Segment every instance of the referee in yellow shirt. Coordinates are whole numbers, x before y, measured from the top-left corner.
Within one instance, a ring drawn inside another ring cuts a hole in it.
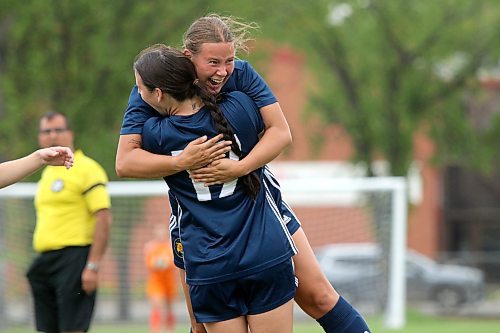
[[[71,332],[85,332],[89,329],[94,307],[98,282],[99,264],[106,250],[112,218],[110,208],[110,198],[106,186],[108,179],[106,173],[98,163],[83,154],[81,150],[74,152],[74,166],[69,170],[61,166],[47,166],[43,172],[39,182],[35,200],[37,219],[33,240],[33,247],[39,253],[28,270],[27,275],[33,295],[37,330],[48,333]],[[74,136],[67,118],[63,113],[51,112],[43,116],[40,121],[38,138],[40,147],[66,146],[74,150]]]

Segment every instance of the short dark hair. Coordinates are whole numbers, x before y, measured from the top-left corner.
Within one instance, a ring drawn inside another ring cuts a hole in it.
[[[63,113],[56,111],[51,110],[51,111],[46,112],[40,119],[40,121],[44,119],[51,120],[56,117],[59,116],[63,117],[65,120],[66,125],[66,129],[71,130],[71,125],[68,117]]]

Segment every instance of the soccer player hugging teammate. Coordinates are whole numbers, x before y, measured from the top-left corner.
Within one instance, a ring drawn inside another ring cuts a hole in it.
[[[187,171],[164,177],[174,203],[172,210],[175,218],[170,227],[177,229],[183,250],[183,257],[176,256],[176,265],[185,268],[191,303],[197,322],[204,323],[208,332],[247,332],[247,325],[253,333],[266,332],[292,332],[293,314],[293,299],[296,287],[291,257],[296,253],[295,246],[278,209],[263,181],[265,168],[259,168],[250,174],[225,184],[206,186],[191,179]],[[162,116],[148,119],[143,128],[143,148],[157,154],[177,155],[194,139],[204,135],[213,137],[222,132],[225,140],[232,140],[230,159],[243,158],[259,142],[259,135],[264,129],[263,121],[254,102],[242,92],[233,92],[226,95],[218,106],[215,102],[215,98],[199,84],[193,63],[179,51],[162,45],[157,45],[142,52],[134,64],[137,86],[142,98]]]
[[[121,176],[154,178],[173,174],[182,170],[191,170],[191,178],[207,185],[229,183],[264,166],[264,176],[262,184],[268,188],[285,221],[288,229],[299,251],[293,258],[296,275],[300,282],[294,299],[306,313],[318,321],[326,332],[355,333],[370,331],[361,315],[335,291],[321,270],[299,221],[286,203],[282,200],[279,184],[265,164],[274,159],[291,141],[289,129],[278,102],[272,92],[264,81],[248,62],[235,59],[236,50],[244,50],[248,28],[252,26],[228,17],[211,14],[200,18],[191,24],[184,37],[184,53],[194,63],[200,83],[204,84],[213,95],[235,91],[242,91],[251,98],[258,107],[266,129],[260,140],[246,156],[238,161],[222,157],[229,140],[217,145],[218,136],[208,139],[204,136],[193,141],[176,157],[149,153],[143,150],[141,144],[142,127],[147,119],[155,115],[155,110],[142,99],[135,86],[132,91],[122,127],[117,154],[117,173]],[[204,332],[204,328],[197,326],[191,317],[195,332]]]

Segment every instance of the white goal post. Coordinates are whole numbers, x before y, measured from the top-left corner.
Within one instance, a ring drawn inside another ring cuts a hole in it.
[[[333,212],[326,210],[321,216],[318,207],[351,206],[363,199],[363,193],[386,193],[389,198],[386,205],[390,235],[389,240],[385,246],[389,248],[386,297],[383,310],[386,328],[399,329],[406,324],[406,284],[405,273],[407,206],[407,190],[405,178],[400,177],[346,178],[323,177],[306,179],[284,179],[280,180],[283,197],[296,212],[314,249],[316,243],[322,245],[329,243],[331,238],[314,237],[316,225],[321,225],[323,229],[319,229],[318,234],[330,232],[341,241],[356,239],[356,235],[352,236],[343,231],[337,232],[329,218],[334,219],[343,226],[355,225],[346,211],[342,209],[344,215],[330,216]],[[117,202],[121,198],[162,198],[161,205],[169,205],[166,199],[167,187],[161,179],[152,181],[114,181],[107,184],[113,201],[117,201],[113,205],[114,219],[120,219],[120,211],[125,211],[124,215],[130,215],[131,204]],[[2,224],[15,224],[19,217],[10,217],[13,211],[22,210],[31,205],[36,187],[36,183],[19,183],[0,190],[0,231],[5,230]],[[6,293],[5,286],[10,284],[3,281],[9,273],[6,268],[10,256],[0,256],[0,321],[2,321],[2,300],[14,298],[12,290],[6,296],[1,293]],[[141,220],[141,216],[150,209],[151,205],[133,212],[136,223],[149,223]],[[6,199],[27,199],[23,206],[7,209],[1,205],[17,205],[17,202],[11,203]],[[0,236],[0,251],[9,251],[5,237]],[[119,234],[120,222],[114,220],[113,229],[118,230],[112,235]],[[156,218],[168,218],[163,211]],[[133,277],[134,283],[142,283],[140,279]],[[301,213],[301,208],[315,213]],[[9,235],[17,235],[20,233],[10,230]],[[24,237],[27,231],[23,231],[22,236],[11,237]],[[318,214],[308,218],[308,214]],[[109,290],[115,287],[110,284]],[[124,234],[131,230],[123,230]],[[31,216],[32,212],[24,213]],[[30,224],[35,218],[31,217]],[[99,313],[95,315],[99,320]],[[359,231],[348,231],[353,233]]]
[[[282,180],[281,185],[284,198],[292,207],[296,204],[308,204],[313,205],[324,204],[335,199],[335,195],[385,190],[392,191],[392,212],[389,275],[387,303],[385,314],[385,324],[387,328],[394,329],[402,328],[406,322],[406,271],[407,211],[407,190],[405,178],[401,177],[333,178],[298,179]]]

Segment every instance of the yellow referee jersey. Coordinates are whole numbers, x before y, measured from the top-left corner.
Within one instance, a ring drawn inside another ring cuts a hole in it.
[[[81,150],[77,150],[74,155],[74,165],[69,170],[62,166],[47,166],[44,170],[38,185],[35,201],[37,220],[33,240],[33,247],[38,252],[42,252],[59,249],[69,246],[75,246],[88,245],[92,243],[95,226],[95,218],[93,214],[101,209],[110,208],[110,199],[109,194],[105,186],[108,182],[108,178],[103,168],[94,160],[84,155]]]

